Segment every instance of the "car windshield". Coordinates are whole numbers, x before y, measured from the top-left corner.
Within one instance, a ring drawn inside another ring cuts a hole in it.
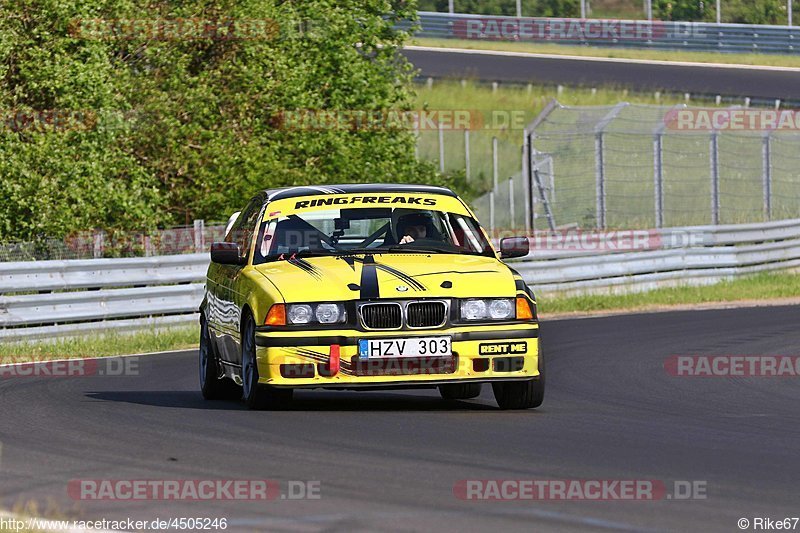
[[[365,253],[433,253],[482,255],[493,256],[493,251],[475,220],[468,216],[443,211],[401,208],[352,208],[319,210],[279,217],[263,222],[259,232],[254,262],[259,263],[295,254],[303,256],[326,255],[341,255]]]

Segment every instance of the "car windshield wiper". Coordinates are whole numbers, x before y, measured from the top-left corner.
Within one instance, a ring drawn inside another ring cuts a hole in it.
[[[302,250],[291,253],[283,253],[269,256],[267,260],[286,260],[305,257],[317,257],[334,256],[338,254],[334,251],[322,250]]]
[[[459,251],[449,247],[438,247],[429,245],[415,246],[413,242],[405,244],[389,246],[389,247],[383,249],[388,252],[406,252],[417,253],[422,252],[445,253],[460,253]]]
[[[337,251],[335,255],[340,256],[354,255],[373,254],[379,254],[384,253],[382,248],[353,248],[349,249],[342,249]]]

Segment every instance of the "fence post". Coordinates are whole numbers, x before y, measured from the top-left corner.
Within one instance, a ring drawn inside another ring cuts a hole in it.
[[[596,194],[596,228],[601,230],[606,228],[606,209],[604,165],[603,142],[603,133],[601,131],[595,134],[595,160]]]
[[[494,239],[495,233],[495,191],[491,190],[489,193],[489,216],[490,236]]]
[[[468,128],[465,128],[464,133],[465,159],[465,177],[467,182],[469,182],[471,177],[470,164],[470,132]]]
[[[655,211],[655,222],[656,228],[663,228],[663,163],[662,136],[661,132],[654,135],[653,147],[654,175],[654,189]]]
[[[509,207],[510,225],[510,229],[513,230],[515,229],[515,206],[513,190],[513,177],[508,177],[509,201]]]
[[[522,5],[521,0],[516,0],[516,15],[518,18],[522,17]]]
[[[416,118],[414,125],[414,130],[415,148],[414,146],[415,154],[415,159],[419,159],[419,153],[420,135],[419,117]]]
[[[527,234],[530,234],[533,223],[533,217],[532,194],[533,188],[531,185],[532,179],[531,154],[529,136],[526,128],[523,132],[522,168],[521,178],[523,182],[524,208],[524,226]]]
[[[719,225],[720,206],[719,189],[719,172],[718,149],[718,132],[714,129],[711,134],[710,143],[710,156],[711,178],[711,203],[712,225]]]
[[[492,190],[497,190],[499,184],[499,180],[498,153],[498,142],[497,137],[492,137],[492,162],[493,166],[492,185]]]
[[[453,14],[454,12],[454,0],[449,0],[448,3],[448,10],[450,14]]]
[[[439,163],[440,173],[444,173],[445,168],[444,151],[444,136],[441,121],[437,121],[438,137],[439,159]]]
[[[767,221],[771,220],[772,196],[771,181],[771,141],[770,132],[768,129],[762,137],[762,170],[763,192],[763,203],[764,215]]]
[[[195,253],[201,253],[205,251],[204,226],[204,220],[194,220],[194,237]]]
[[[603,134],[605,129],[629,103],[627,102],[620,102],[613,107],[595,127],[595,162],[596,184],[596,205],[597,229],[606,229],[606,188],[604,166],[604,138]]]
[[[93,239],[93,258],[97,259],[103,257],[104,250],[105,244],[105,231],[99,230],[94,232]]]

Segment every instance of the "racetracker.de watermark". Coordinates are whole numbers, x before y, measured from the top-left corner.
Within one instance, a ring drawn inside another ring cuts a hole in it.
[[[129,501],[135,500],[190,501],[237,500],[248,501],[295,500],[321,500],[321,481],[311,481],[291,480],[284,482],[266,479],[100,479],[73,479],[68,482],[67,493],[72,500]]]
[[[675,109],[668,112],[664,117],[664,124],[668,130],[683,131],[698,131],[702,132],[717,131],[796,131],[800,130],[800,110],[783,109],[785,110],[741,108],[729,109],[697,108],[699,109]]]
[[[705,33],[702,26],[694,23],[666,23],[658,21],[625,20],[611,19],[579,19],[537,18],[477,17],[453,21],[453,36],[463,39],[521,41],[645,41],[680,38],[703,37]]]
[[[53,109],[37,110],[5,109],[0,109],[0,132],[35,132],[39,133],[94,130],[97,126],[99,120],[97,111],[87,110]]]
[[[234,18],[214,19],[190,18],[127,18],[119,19],[87,18],[72,20],[69,29],[70,35],[78,39],[91,40],[131,40],[138,39],[158,41],[225,40],[259,40],[274,41],[287,31],[272,19],[238,19]],[[298,26],[297,31],[303,31],[302,27]]]
[[[677,377],[800,377],[800,356],[780,355],[672,355],[664,360],[664,370],[668,375]]]
[[[455,483],[453,491],[455,497],[462,500],[515,501],[521,500],[540,501],[643,501],[668,500],[703,500],[707,498],[707,482],[703,480],[677,480],[670,483],[662,480],[632,479],[498,479],[474,480],[461,480]]]
[[[707,233],[701,231],[664,229],[660,230],[601,230],[570,228],[551,231],[536,231],[525,236],[519,230],[498,228],[488,231],[490,239],[497,244],[502,238],[527,236],[530,251],[577,252],[593,253],[621,251],[641,251],[672,248],[702,246],[710,242],[711,236]]]
[[[140,362],[139,357],[115,357],[88,359],[64,359],[56,360],[40,359],[29,357],[19,358],[19,362],[15,362],[13,358],[4,358],[0,368],[0,380],[5,379],[27,377],[44,377],[63,378],[97,376],[116,377],[140,376]]]
[[[429,110],[425,109],[409,110],[356,110],[307,109],[303,110],[285,110],[273,115],[271,122],[276,129],[306,131],[365,131],[402,130],[417,131],[454,130],[458,131],[497,130],[523,130],[526,124],[527,116],[525,110],[492,110],[460,109]]]

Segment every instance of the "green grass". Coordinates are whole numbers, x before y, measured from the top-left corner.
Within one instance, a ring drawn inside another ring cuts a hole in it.
[[[4,343],[0,345],[0,364],[20,361],[86,357],[97,357],[195,348],[198,344],[199,327],[178,327],[166,329],[145,331],[127,334],[115,333],[42,342]]]
[[[604,312],[622,310],[629,311],[654,309],[680,305],[755,300],[786,299],[800,296],[800,275],[791,273],[764,273],[706,286],[665,288],[644,292],[619,295],[585,295],[564,297],[556,295],[539,295],[537,304],[541,314],[546,318],[548,314]]]
[[[485,41],[436,38],[415,38],[412,44],[423,46],[519,52],[613,58],[637,59],[713,63],[792,67],[800,67],[800,56],[757,53],[748,54],[740,53],[723,53],[688,51],[625,49],[526,42],[500,41]]]

